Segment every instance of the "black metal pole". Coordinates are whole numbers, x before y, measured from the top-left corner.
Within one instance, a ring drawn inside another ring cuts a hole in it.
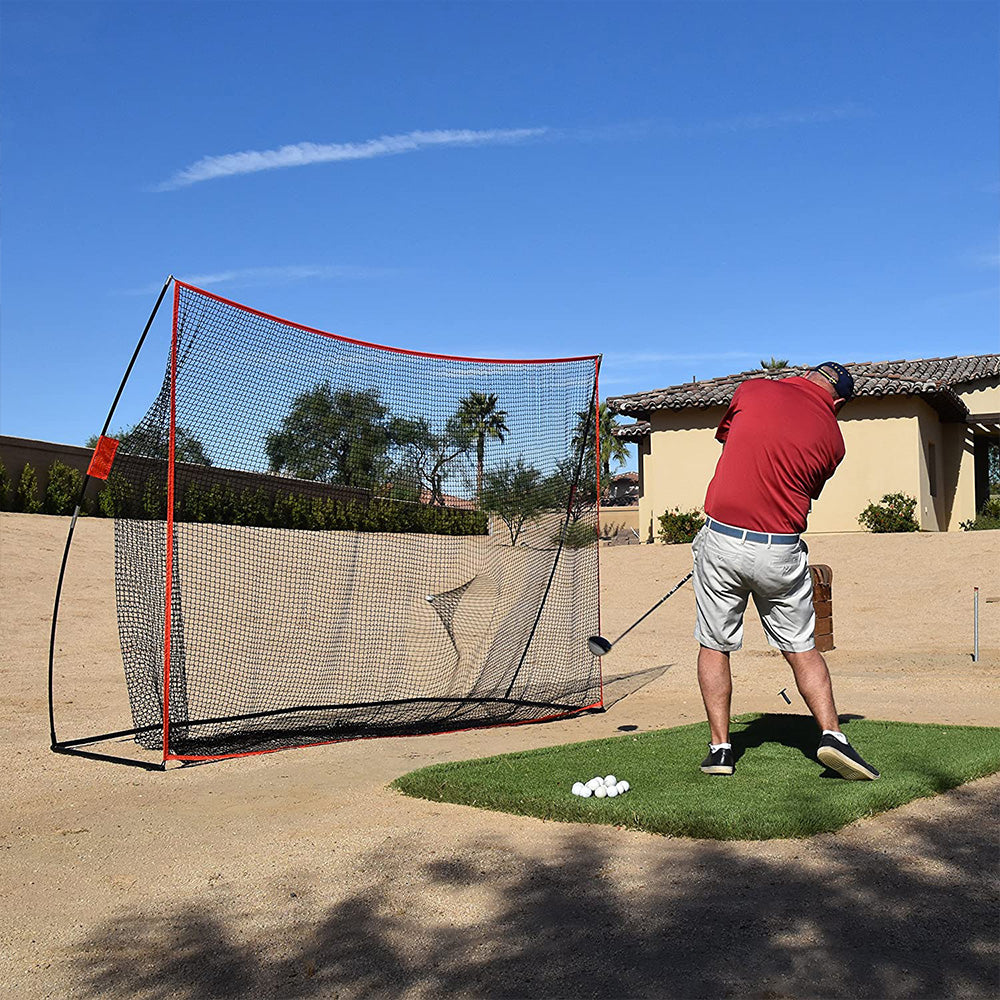
[[[51,628],[48,670],[48,702],[50,729],[51,747],[54,751],[58,746],[55,727],[53,694],[54,656],[59,605],[70,548],[76,525],[90,478],[89,472],[83,478],[71,522],[63,555],[56,589]],[[101,432],[102,437],[106,434],[116,408],[145,340],[168,288],[173,279],[173,275],[168,275],[161,289],[136,346],[107,416]]]

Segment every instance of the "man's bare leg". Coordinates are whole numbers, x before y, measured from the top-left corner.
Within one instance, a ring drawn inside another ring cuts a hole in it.
[[[815,648],[804,652],[786,652],[782,653],[792,669],[797,687],[821,730],[839,731],[840,727],[833,696],[831,679],[824,657]]]
[[[792,668],[798,689],[823,732],[841,733],[834,701],[829,673],[824,658],[816,649],[800,653],[785,652],[784,656]],[[860,756],[842,736],[825,735],[821,738],[817,756],[819,762],[840,774],[843,778],[857,780],[873,780],[879,778],[879,772]]]
[[[729,653],[718,651],[701,645],[698,656],[698,679],[710,727],[711,739],[712,744],[728,743],[732,685]]]

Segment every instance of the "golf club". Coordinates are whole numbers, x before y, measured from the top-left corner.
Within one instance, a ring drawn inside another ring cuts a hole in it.
[[[612,642],[599,635],[592,636],[587,639],[587,643],[590,650],[595,656],[602,656],[607,654],[611,648],[668,599],[685,583],[694,575],[692,570],[682,579],[662,598],[617,638]]]

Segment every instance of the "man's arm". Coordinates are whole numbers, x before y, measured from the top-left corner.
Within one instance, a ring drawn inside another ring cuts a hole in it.
[[[724,447],[728,436],[729,430],[733,419],[739,408],[740,393],[742,388],[742,384],[736,390],[726,411],[716,431],[715,437]]]
[[[834,457],[824,472],[823,477],[819,479],[810,495],[811,495],[813,500],[818,500],[827,481],[832,478],[836,470],[844,457],[844,452],[840,452],[839,456]]]

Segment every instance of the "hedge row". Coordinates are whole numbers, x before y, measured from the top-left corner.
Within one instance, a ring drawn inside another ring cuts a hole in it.
[[[312,530],[350,530],[372,532],[400,532],[454,535],[487,534],[487,514],[480,512],[377,499],[345,501],[286,492],[270,493],[264,490],[239,490],[219,484],[206,488],[195,482],[179,488],[175,497],[175,521]],[[48,486],[42,498],[34,468],[27,464],[15,488],[0,462],[0,509],[32,513],[73,514],[83,478],[80,472],[56,460],[50,470]],[[113,472],[98,495],[96,505],[88,503],[81,513],[114,518],[165,519],[167,503],[165,484],[158,478],[149,478],[141,485]]]
[[[72,514],[84,476],[76,469],[57,460],[50,466],[48,483],[43,495],[40,489],[36,471],[29,463],[25,464],[17,484],[12,483],[2,462],[0,462],[0,510],[31,513]]]

